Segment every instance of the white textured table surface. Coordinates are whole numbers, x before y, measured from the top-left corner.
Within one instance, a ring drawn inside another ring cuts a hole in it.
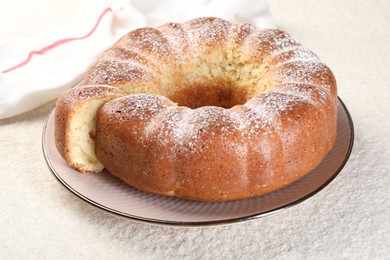
[[[279,27],[293,34],[322,58],[334,70],[339,86],[339,95],[347,105],[355,123],[355,145],[349,161],[338,177],[327,187],[315,196],[298,205],[264,218],[227,226],[203,228],[184,228],[164,227],[133,222],[105,212],[84,202],[65,189],[53,176],[47,167],[41,149],[42,128],[53,102],[28,113],[10,119],[0,120],[0,166],[2,170],[0,186],[0,259],[113,259],[152,258],[156,259],[177,258],[202,258],[223,259],[227,258],[256,259],[266,258],[293,259],[390,259],[390,72],[390,1],[320,1],[300,0],[292,1],[270,0],[271,10]],[[26,28],[22,19],[15,19],[15,14],[30,14],[20,4],[26,1],[2,1],[0,24],[8,24],[0,29],[1,36],[30,34],[41,29],[44,19],[52,19],[54,26],[64,24],[75,9],[76,1],[56,1],[63,14],[55,16],[41,8],[42,15]],[[54,1],[35,1],[49,3]]]

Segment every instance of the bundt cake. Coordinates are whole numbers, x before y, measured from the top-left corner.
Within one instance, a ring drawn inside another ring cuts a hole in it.
[[[82,172],[98,172],[104,169],[130,185],[143,191],[201,201],[224,201],[254,197],[274,191],[290,184],[308,173],[318,165],[334,144],[336,133],[336,111],[337,93],[335,79],[330,69],[314,54],[285,32],[275,29],[258,29],[248,24],[234,24],[218,18],[198,18],[182,24],[169,23],[156,28],[143,28],[132,31],[125,35],[99,57],[98,61],[90,67],[82,85],[68,90],[61,95],[56,104],[55,139],[58,150],[68,164]]]

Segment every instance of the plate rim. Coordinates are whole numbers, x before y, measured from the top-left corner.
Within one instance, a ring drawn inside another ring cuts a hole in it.
[[[294,206],[308,199],[321,191],[326,187],[337,177],[344,167],[349,159],[353,149],[355,134],[353,121],[350,113],[345,104],[338,95],[337,99],[345,113],[348,120],[350,135],[348,149],[342,162],[334,173],[323,183],[317,188],[311,192],[300,198],[284,205],[262,212],[239,217],[220,220],[194,221],[182,221],[164,220],[153,218],[148,218],[119,211],[101,204],[85,196],[76,190],[64,180],[61,177],[54,168],[52,164],[46,148],[45,136],[50,117],[54,111],[56,105],[51,109],[43,127],[42,138],[42,149],[46,163],[51,172],[58,181],[74,195],[91,205],[110,213],[120,217],[143,223],[158,225],[182,227],[203,227],[212,226],[233,224],[256,219],[270,215]]]

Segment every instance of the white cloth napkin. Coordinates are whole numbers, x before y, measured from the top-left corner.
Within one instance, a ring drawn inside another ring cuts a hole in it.
[[[169,22],[184,22],[190,19],[205,16],[219,17],[234,22],[248,22],[260,27],[275,27],[266,0],[193,0],[189,1],[175,0],[82,0],[78,12],[68,24],[59,30],[43,33],[30,37],[19,37],[0,40],[0,119],[10,117],[33,109],[54,99],[66,89],[71,87],[81,80],[86,70],[96,59],[101,52],[110,46],[125,33],[136,28],[147,26],[156,26]],[[62,10],[52,10],[60,12]]]

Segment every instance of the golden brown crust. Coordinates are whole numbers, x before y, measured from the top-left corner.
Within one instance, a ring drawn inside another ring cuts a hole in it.
[[[249,24],[236,25],[218,18],[198,18],[183,24],[171,23],[155,28],[145,28],[132,31],[120,39],[111,49],[107,50],[89,70],[86,79],[87,84],[109,84],[124,92],[120,94],[121,98],[110,98],[97,110],[96,123],[95,152],[98,159],[110,172],[132,186],[147,192],[205,201],[222,201],[253,197],[268,193],[283,187],[302,177],[316,167],[332,147],[336,136],[337,87],[335,79],[331,71],[313,52],[303,47],[292,37],[283,31],[272,29],[260,30]],[[61,116],[57,120],[57,147],[65,158],[64,138],[72,111],[77,110],[78,99],[67,103],[62,100],[73,96],[66,93],[57,103]]]

